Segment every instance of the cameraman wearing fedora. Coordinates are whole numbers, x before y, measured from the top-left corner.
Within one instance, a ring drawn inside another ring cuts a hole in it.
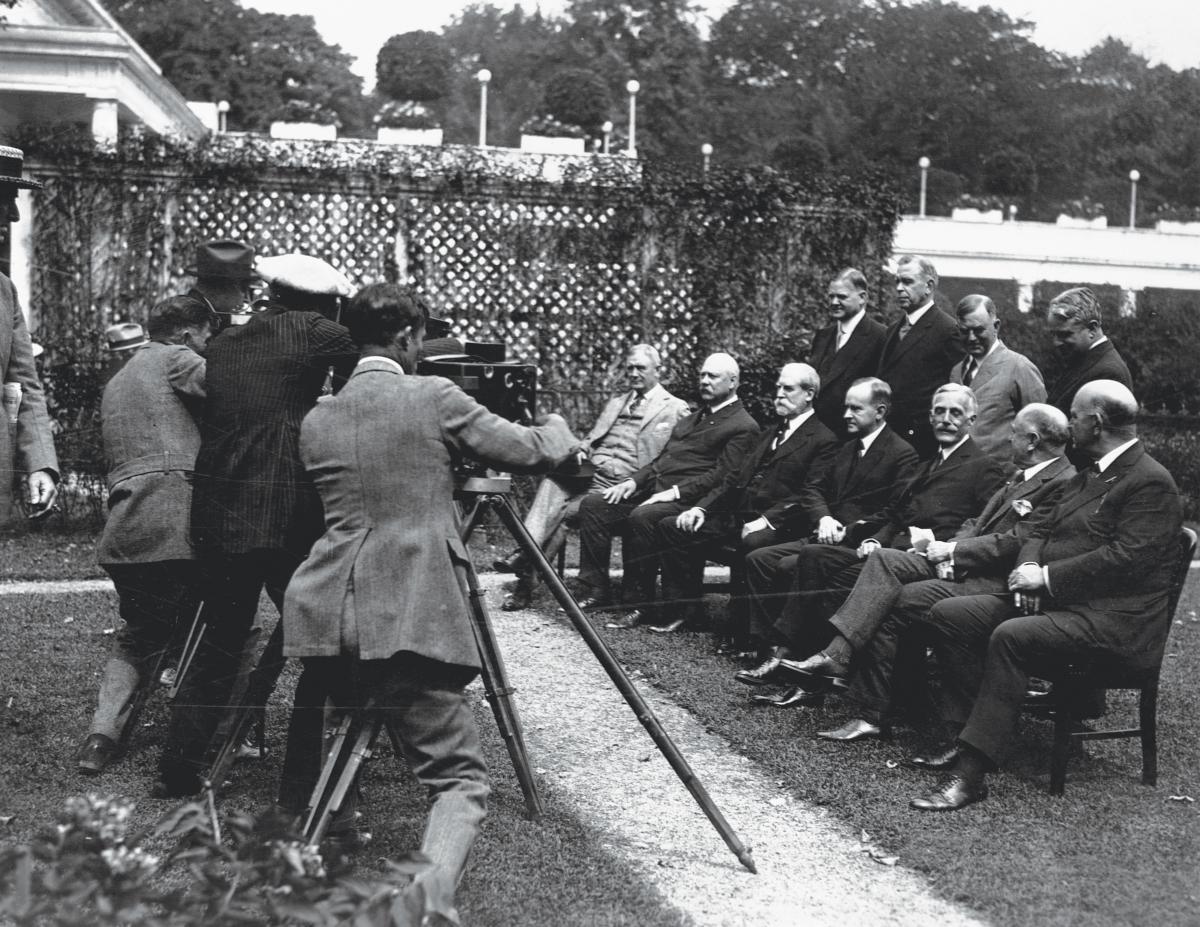
[[[192,533],[206,571],[203,638],[179,692],[154,792],[163,797],[178,797],[199,791],[209,743],[225,712],[263,589],[279,609],[288,580],[322,530],[322,504],[299,459],[300,422],[316,403],[332,367],[335,393],[353,369],[359,353],[347,330],[336,322],[342,298],[352,292],[348,280],[325,261],[299,253],[259,259],[258,272],[270,285],[270,301],[245,324],[228,327],[211,340],[207,352],[206,390],[191,512]],[[263,685],[271,686],[284,662],[274,650],[264,653],[259,665]]]
[[[197,249],[195,263],[184,272],[196,277],[196,283],[184,294],[206,304],[216,315],[220,330],[248,311],[252,295],[252,285],[261,278],[254,268],[255,250],[241,241],[224,239],[206,242]]]
[[[484,816],[489,786],[474,718],[463,689],[480,671],[479,653],[459,578],[470,559],[460,539],[459,516],[454,505],[455,461],[463,454],[502,470],[545,471],[566,458],[578,443],[560,416],[551,415],[536,427],[523,427],[494,414],[444,377],[413,376],[426,323],[421,305],[409,290],[390,284],[373,284],[360,291],[346,308],[346,325],[364,353],[345,389],[304,418],[299,453],[324,502],[325,530],[289,585],[284,606],[285,654],[304,659],[305,670],[297,688],[280,791],[280,805],[297,814],[305,808],[321,767],[322,709],[327,693],[338,706],[355,707],[371,699],[401,743],[409,768],[428,791],[430,811],[421,848],[433,867],[417,877],[435,897],[452,895]]]
[[[30,336],[14,285],[6,275],[0,272],[0,364],[6,408],[11,409],[7,426],[0,428],[0,525],[10,520],[12,505],[11,490],[15,471],[24,473],[32,517],[41,517],[49,512],[57,494],[58,466],[44,394],[35,366]],[[23,152],[19,149],[0,145],[0,222],[13,223],[20,219],[17,197],[19,189],[42,189],[42,183],[22,178]]]

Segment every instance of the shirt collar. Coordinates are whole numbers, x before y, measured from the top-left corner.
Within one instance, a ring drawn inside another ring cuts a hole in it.
[[[907,314],[907,317],[910,327],[916,325],[919,320],[933,307],[933,302],[929,301],[921,307]]]
[[[1044,469],[1059,459],[1059,457],[1055,457],[1039,463],[1027,468],[1023,471],[1023,479],[1027,481]]]
[[[814,414],[814,410],[810,407],[807,411],[797,416],[793,419],[787,421],[787,426],[784,434],[787,438],[793,433]]]
[[[736,401],[738,397],[734,394],[722,402],[714,406],[710,407],[710,412],[715,412],[726,407]]]
[[[1106,335],[1102,335],[1089,346],[1089,351],[1093,350],[1102,344],[1109,340]]]
[[[859,438],[861,447],[864,454],[868,450],[887,425],[882,425],[868,435]]]
[[[1118,446],[1103,456],[1096,462],[1096,466],[1099,472],[1103,473],[1115,460],[1136,443],[1138,439],[1135,438]]]
[[[369,363],[380,362],[387,366],[394,368],[396,372],[403,374],[405,373],[404,369],[398,362],[391,358],[380,355],[368,355],[360,358],[356,364],[355,368],[356,370],[365,364]]]
[[[971,436],[967,434],[952,446],[949,448],[939,448],[939,452],[943,463],[964,444]]]
[[[838,331],[842,334],[848,336],[854,331],[865,315],[865,310],[861,310],[852,319],[841,319],[837,321]]]

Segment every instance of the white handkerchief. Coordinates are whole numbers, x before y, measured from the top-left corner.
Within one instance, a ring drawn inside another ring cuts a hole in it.
[[[936,539],[932,530],[913,526],[909,526],[909,534],[913,549],[920,553],[925,553],[929,543]]]

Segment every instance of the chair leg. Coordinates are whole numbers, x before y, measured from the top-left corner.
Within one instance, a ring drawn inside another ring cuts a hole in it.
[[[1156,682],[1143,687],[1140,693],[1139,710],[1143,767],[1142,778],[1143,784],[1153,786],[1157,784],[1157,736],[1156,721],[1158,686]]]
[[[1066,770],[1071,737],[1070,730],[1070,711],[1066,704],[1068,699],[1064,698],[1062,702],[1053,709],[1053,719],[1054,727],[1051,760],[1050,791],[1051,795],[1063,795],[1065,788]]]

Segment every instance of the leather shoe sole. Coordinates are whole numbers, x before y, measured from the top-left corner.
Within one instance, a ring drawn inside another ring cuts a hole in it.
[[[883,739],[891,736],[887,728],[876,725],[861,719],[854,719],[836,730],[818,732],[817,736],[822,739],[840,742],[853,742],[866,739]]]
[[[589,594],[578,598],[576,603],[581,610],[595,610],[610,607],[613,603],[609,596]]]
[[[909,765],[921,769],[935,771],[942,771],[950,769],[956,764],[959,754],[959,748],[955,745],[939,753],[926,755],[917,755],[910,758]]]
[[[822,707],[825,701],[825,696],[820,693],[807,692],[802,687],[794,686],[779,693],[769,694],[756,694],[750,697],[752,702],[759,705],[781,708],[806,707]]]
[[[76,760],[78,771],[86,775],[96,775],[103,771],[116,757],[119,750],[119,744],[109,736],[98,733],[93,733],[88,736],[80,747],[76,755]]]
[[[759,686],[783,682],[783,673],[781,669],[781,660],[776,657],[771,657],[754,668],[740,671],[735,674],[735,680],[746,685]]]
[[[913,809],[927,811],[950,811],[957,810],[987,798],[988,792],[986,784],[973,785],[963,778],[955,777],[946,781],[923,796],[914,799],[909,803]]]
[[[686,629],[686,621],[682,618],[677,618],[664,625],[649,625],[648,628],[651,632],[659,634],[664,634],[675,633]]]
[[[780,668],[785,673],[802,678],[811,678],[827,680],[830,685],[836,688],[844,689],[848,687],[848,673],[846,668],[819,654],[801,661],[786,659],[780,659]]]

